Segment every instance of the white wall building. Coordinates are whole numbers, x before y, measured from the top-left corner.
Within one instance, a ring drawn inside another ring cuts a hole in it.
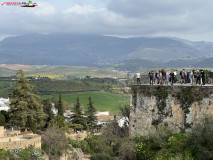
[[[10,109],[9,104],[9,98],[5,99],[6,98],[0,98],[0,111],[8,111]]]

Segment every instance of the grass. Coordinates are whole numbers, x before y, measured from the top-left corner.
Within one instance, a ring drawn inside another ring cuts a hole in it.
[[[88,102],[88,98],[91,97],[95,108],[99,111],[110,111],[110,113],[118,113],[119,111],[118,107],[121,105],[129,105],[130,101],[130,98],[119,95],[117,95],[110,93],[102,91],[98,92],[89,92],[70,94],[62,94],[62,99],[68,103],[73,105],[74,104],[76,103],[76,97],[79,96],[80,102],[85,110],[87,107]],[[49,98],[49,99],[53,98],[57,98],[60,96],[58,95],[45,95],[41,97],[43,98],[41,99]]]

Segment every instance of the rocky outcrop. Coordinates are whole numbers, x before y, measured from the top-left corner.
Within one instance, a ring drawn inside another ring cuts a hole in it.
[[[151,131],[155,131],[158,125],[163,125],[168,126],[175,129],[177,132],[183,130],[187,130],[191,128],[193,124],[197,123],[204,116],[209,114],[213,114],[213,86],[206,87],[197,86],[199,87],[191,86],[160,86],[136,85],[132,87],[132,93],[130,111],[130,127],[129,131],[131,136],[138,135],[148,135]]]

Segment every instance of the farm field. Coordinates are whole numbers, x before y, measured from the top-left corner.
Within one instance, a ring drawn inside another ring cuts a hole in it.
[[[119,111],[118,107],[121,105],[129,105],[130,101],[130,98],[127,96],[116,95],[114,94],[102,91],[98,92],[88,92],[80,93],[66,94],[62,94],[62,99],[72,106],[76,103],[76,97],[79,96],[80,102],[84,109],[88,108],[87,107],[88,102],[88,98],[91,97],[94,105],[97,110],[100,111],[110,111],[110,113],[118,113]],[[43,100],[47,98],[49,99],[53,98],[58,99],[59,95],[55,94],[53,95],[45,95],[41,96]]]
[[[44,77],[48,77],[52,79],[64,79],[76,77],[81,78],[86,76],[95,77],[105,78],[106,77],[111,78],[118,77],[116,78],[124,77],[126,76],[126,72],[120,71],[115,70],[111,68],[99,68],[95,67],[77,66],[57,66],[37,65],[24,65],[16,64],[6,65],[0,64],[0,76],[8,76],[15,75],[17,72],[17,70],[21,69],[25,72],[26,76],[31,77],[40,76]]]

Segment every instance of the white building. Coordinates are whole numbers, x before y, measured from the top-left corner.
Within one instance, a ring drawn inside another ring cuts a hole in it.
[[[9,98],[5,99],[6,98],[0,98],[0,111],[8,111],[10,109],[9,104]]]
[[[129,120],[128,117],[123,117],[117,121],[119,126],[122,127],[123,127],[126,122],[128,127],[128,124]]]

